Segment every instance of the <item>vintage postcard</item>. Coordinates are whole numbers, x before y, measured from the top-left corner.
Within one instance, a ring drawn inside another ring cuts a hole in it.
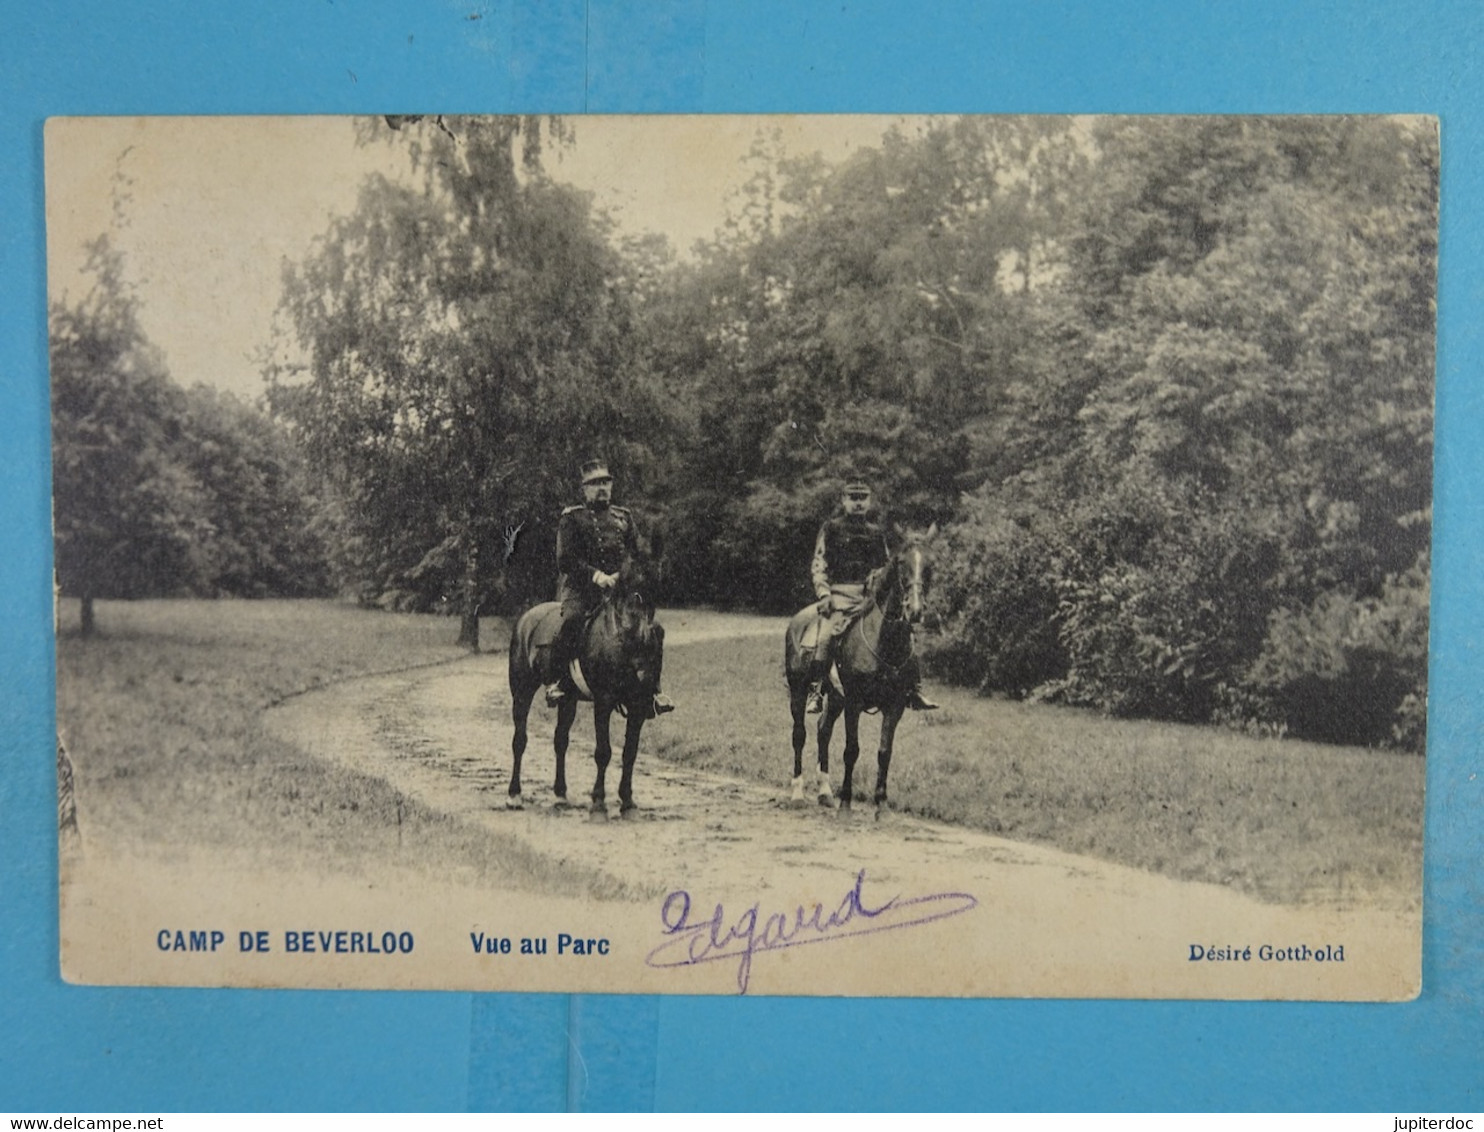
[[[1437,120],[1412,117],[473,117],[391,114],[375,118],[54,118],[45,133],[57,606],[61,968],[68,981],[97,984],[735,994],[1401,1000],[1419,993],[1439,149]]]

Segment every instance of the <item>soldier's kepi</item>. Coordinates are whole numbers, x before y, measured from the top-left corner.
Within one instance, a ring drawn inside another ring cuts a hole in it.
[[[856,480],[845,485],[840,503],[843,514],[826,521],[818,533],[810,575],[822,616],[829,619],[820,632],[815,664],[817,675],[811,686],[806,710],[814,714],[823,710],[823,685],[833,661],[833,643],[853,615],[858,613],[865,598],[865,585],[870,572],[886,565],[890,558],[883,527],[869,517],[873,492],[868,483]],[[915,710],[935,710],[939,705],[926,699],[919,684],[913,687],[906,705]]]
[[[568,674],[573,660],[579,655],[583,627],[589,614],[601,603],[607,591],[615,587],[626,564],[641,555],[636,524],[629,510],[612,504],[613,478],[605,461],[593,458],[582,465],[580,478],[585,503],[566,507],[560,517],[557,539],[559,626],[553,645],[553,668],[559,679],[547,686],[546,699],[550,707],[576,692]],[[657,690],[653,701],[656,715],[673,710],[673,703]]]

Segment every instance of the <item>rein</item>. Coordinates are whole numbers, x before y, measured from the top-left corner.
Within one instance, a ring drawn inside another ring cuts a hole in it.
[[[636,647],[647,650],[652,647],[656,636],[652,607],[638,590],[621,590],[616,588],[603,598],[598,617],[606,622],[607,634],[617,648]],[[614,708],[620,716],[627,717],[629,708],[622,702],[617,702]]]
[[[908,620],[902,611],[902,589],[898,574],[904,559],[900,557],[894,559],[889,567],[890,579],[885,587],[888,596],[894,596],[895,613],[888,609],[888,603],[874,592],[871,599],[873,607],[881,612],[884,622]],[[903,661],[895,664],[885,659],[865,635],[864,626],[869,611],[856,620],[855,627],[863,647],[876,663],[879,670],[885,669],[890,677],[894,678],[906,668],[913,658],[910,646]],[[921,592],[920,569],[916,569],[908,586],[909,590]]]

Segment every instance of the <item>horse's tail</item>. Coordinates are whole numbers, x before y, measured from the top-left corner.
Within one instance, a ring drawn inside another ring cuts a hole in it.
[[[531,657],[529,645],[530,631],[527,622],[531,619],[529,611],[517,619],[512,629],[508,650],[508,676],[512,695],[517,692],[519,684],[528,680],[527,674],[531,668]]]
[[[545,603],[531,608],[519,617],[512,629],[508,653],[509,681],[512,693],[516,693],[521,685],[528,686],[541,683],[537,654],[537,636],[550,612],[555,608],[554,603]]]

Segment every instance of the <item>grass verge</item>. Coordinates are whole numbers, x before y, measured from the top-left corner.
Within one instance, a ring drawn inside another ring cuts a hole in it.
[[[350,678],[457,660],[468,653],[454,644],[459,626],[453,619],[367,611],[327,601],[147,601],[99,604],[99,634],[87,641],[68,629],[67,607],[58,646],[58,713],[62,735],[74,764],[79,822],[87,844],[137,847],[164,853],[195,844],[247,851],[266,866],[293,870],[312,860],[314,869],[374,877],[383,866],[427,867],[451,862],[491,887],[521,888],[536,878],[546,893],[604,898],[611,882],[582,868],[539,869],[522,845],[425,807],[384,781],[315,758],[271,735],[263,726],[263,709],[295,694]],[[480,629],[485,648],[504,649],[507,626],[490,619]]]
[[[1107,719],[1090,712],[986,699],[958,689],[934,687],[943,709],[929,714],[909,713],[898,730],[889,782],[892,803],[900,810],[1189,880],[1217,883],[1278,903],[1365,903],[1412,911],[1420,906],[1424,761],[1414,755],[1296,742],[1253,739],[1217,729]],[[783,677],[781,639],[757,638],[678,646],[666,660],[666,687],[680,707],[645,738],[651,753],[678,763],[776,784],[782,789],[792,775],[791,723]],[[870,716],[863,720],[855,783],[857,799],[868,799],[875,783],[878,728]],[[837,725],[831,755],[832,779],[839,788],[844,725]],[[812,715],[804,765],[813,766],[815,748]]]

